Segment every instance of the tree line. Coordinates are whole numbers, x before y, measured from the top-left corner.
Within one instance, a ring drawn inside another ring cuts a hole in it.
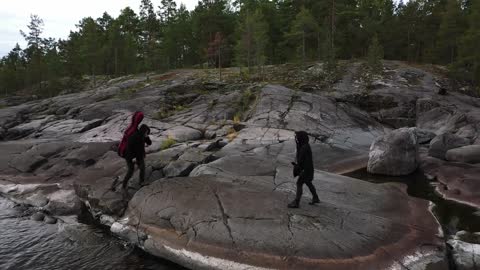
[[[240,66],[247,68],[249,72],[260,70],[263,65],[324,60],[328,63],[334,63],[335,59],[364,58],[375,48],[381,48],[381,57],[418,63],[430,63],[448,65],[452,74],[461,79],[480,85],[480,0],[411,0],[406,3],[387,0],[200,0],[194,10],[190,11],[183,5],[177,6],[174,0],[141,0],[138,15],[129,7],[122,9],[118,17],[114,18],[107,13],[99,18],[84,17],[66,39],[43,38],[43,20],[33,14],[25,32],[21,31],[28,45],[23,49],[17,44],[0,62],[0,90],[7,94],[32,86],[51,94],[60,88],[61,78],[78,78],[84,75],[91,75],[94,81],[96,75],[120,76],[128,74],[188,67],[217,67]]]

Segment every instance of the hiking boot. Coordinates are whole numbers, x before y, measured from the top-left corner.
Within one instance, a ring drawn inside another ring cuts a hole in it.
[[[313,198],[311,202],[308,204],[313,205],[319,203],[320,203],[320,201],[318,197],[314,197],[316,198]]]
[[[299,204],[298,201],[295,200],[293,201],[292,202],[288,204],[288,208],[299,208]]]

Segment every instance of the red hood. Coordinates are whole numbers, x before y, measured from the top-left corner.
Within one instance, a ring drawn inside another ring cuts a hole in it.
[[[135,127],[135,129],[137,129],[139,125],[142,121],[144,117],[144,116],[143,112],[139,111],[138,111],[133,114],[132,119],[131,126]]]

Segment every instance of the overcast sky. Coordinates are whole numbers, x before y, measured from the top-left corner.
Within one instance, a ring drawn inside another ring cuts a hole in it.
[[[21,29],[27,32],[27,25],[30,21],[30,14],[38,14],[44,21],[44,32],[43,37],[66,38],[68,37],[70,30],[75,30],[75,26],[82,18],[90,16],[94,18],[99,18],[106,10],[112,17],[117,17],[121,9],[129,6],[138,14],[140,0],[0,0],[0,57],[5,55],[14,47],[17,42],[24,48],[26,44],[18,31]],[[197,0],[176,0],[178,5],[183,2],[191,11],[199,1]],[[160,0],[151,0],[157,11]]]

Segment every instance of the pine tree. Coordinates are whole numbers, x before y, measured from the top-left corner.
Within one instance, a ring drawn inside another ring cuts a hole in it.
[[[253,18],[254,22],[253,33],[255,48],[255,63],[261,70],[266,61],[266,52],[265,52],[268,41],[268,25],[265,21],[262,13],[259,9],[255,11]]]
[[[89,17],[82,20],[79,25],[79,31],[81,39],[80,44],[80,50],[81,58],[86,66],[87,72],[91,74],[93,78],[93,85],[96,86],[96,76],[100,71],[102,61],[101,56],[102,51],[101,38],[101,29],[99,25],[90,17]]]
[[[223,36],[220,32],[217,32],[214,39],[210,42],[208,47],[207,50],[207,54],[209,59],[212,64],[213,62],[215,67],[218,67],[219,71],[219,75],[220,81],[222,78],[222,56],[224,48],[225,42],[225,40]]]
[[[61,84],[59,80],[63,74],[60,57],[59,57],[57,48],[59,43],[52,38],[48,38],[43,41],[45,49],[45,60],[46,71],[45,77],[48,82],[48,86],[46,90],[46,94],[51,97],[57,94],[61,89]]]
[[[140,7],[141,43],[142,53],[142,57],[144,64],[144,71],[150,71],[155,69],[154,63],[156,63],[155,59],[156,43],[156,37],[159,31],[159,27],[155,12],[151,0],[142,0]]]
[[[18,90],[22,89],[24,87],[25,71],[25,61],[24,54],[18,43],[17,43],[15,47],[9,52],[7,56],[3,57],[0,61],[0,89],[6,96],[13,93]]]
[[[161,4],[159,7],[158,15],[160,19],[160,22],[166,24],[168,23],[175,17],[177,8],[176,3],[174,0],[161,0]]]
[[[443,15],[438,34],[438,56],[439,60],[443,63],[453,63],[457,54],[458,44],[463,33],[464,26],[461,5],[459,0],[448,0],[447,4],[446,9]]]
[[[313,37],[317,38],[318,27],[317,23],[312,15],[309,10],[304,7],[302,7],[297,15],[295,19],[292,23],[290,31],[287,35],[287,38],[291,39],[295,43],[301,43],[297,46],[297,50],[300,50],[301,59],[302,65],[305,64],[306,59],[307,47],[307,39]]]
[[[167,60],[164,66],[166,68],[184,67],[187,64],[192,62],[193,46],[192,42],[193,38],[191,28],[191,18],[190,13],[183,4],[175,12],[175,17],[170,20],[168,24],[164,25],[164,36],[161,51],[163,58]]]
[[[235,28],[235,15],[230,8],[229,1],[225,0],[201,0],[195,9],[192,13],[192,34],[194,38],[195,51],[197,60],[200,63],[204,63],[205,59],[208,61],[208,54],[205,54],[208,50],[210,43],[214,40],[217,33],[222,33],[223,39],[224,41],[222,55],[222,64],[228,65],[230,64],[232,51],[231,48],[235,40],[233,37]]]
[[[41,35],[43,31],[44,24],[42,19],[36,15],[31,15],[30,18],[31,20],[28,26],[27,26],[29,30],[28,34],[21,30],[20,33],[24,37],[28,44],[25,50],[25,54],[27,63],[27,81],[31,84],[40,83],[40,88],[43,87],[41,83],[43,79],[43,59],[44,53],[42,45],[42,39]]]
[[[30,23],[27,27],[29,30],[28,34],[21,30],[20,31],[21,34],[25,39],[28,43],[28,47],[37,50],[41,50],[41,48],[42,40],[41,35],[43,31],[44,23],[42,19],[37,15],[31,15],[30,18],[31,19]]]
[[[237,58],[237,62],[242,65],[246,65],[250,73],[254,64],[260,67],[264,65],[266,60],[266,47],[268,40],[268,26],[265,21],[262,12],[258,8],[252,16],[247,11],[244,21],[239,26],[240,38],[236,46]]]
[[[463,36],[460,43],[459,50],[459,57],[455,66],[457,73],[462,74],[465,79],[469,80],[476,85],[480,94],[480,52],[479,48],[480,40],[480,1],[473,1],[470,7],[470,10],[468,18],[469,26],[467,30]]]
[[[383,66],[382,64],[383,54],[383,48],[380,44],[376,35],[375,34],[368,49],[368,66],[370,70],[373,74],[381,74]]]

